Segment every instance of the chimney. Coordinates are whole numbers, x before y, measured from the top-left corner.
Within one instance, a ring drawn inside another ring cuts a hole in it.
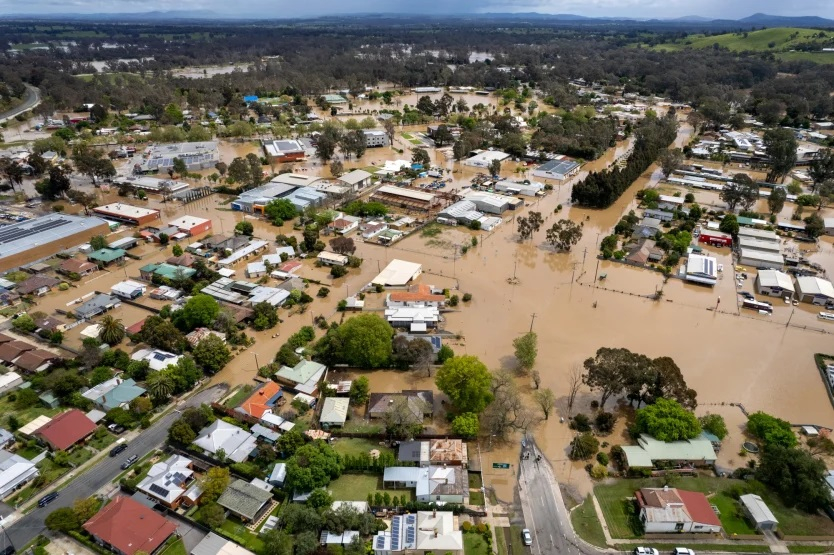
[[[434,538],[437,538],[438,537],[438,533],[437,528],[434,528]]]

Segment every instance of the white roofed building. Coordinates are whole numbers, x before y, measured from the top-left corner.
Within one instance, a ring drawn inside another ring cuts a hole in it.
[[[792,278],[787,274],[781,271],[780,270],[760,270],[757,275],[755,284],[756,290],[759,294],[773,297],[792,298],[795,292],[795,289]]]
[[[422,272],[422,264],[394,259],[370,282],[375,285],[379,284],[385,286],[402,286],[419,277]]]
[[[797,289],[796,294],[799,301],[823,306],[828,304],[834,302],[834,285],[829,281],[818,277],[810,276],[799,276],[796,281]]]
[[[685,280],[712,286],[718,282],[717,260],[713,257],[694,254],[689,254],[685,269]]]

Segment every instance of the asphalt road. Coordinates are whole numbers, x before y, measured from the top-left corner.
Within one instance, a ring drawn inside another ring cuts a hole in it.
[[[135,454],[141,457],[159,446],[166,440],[168,428],[179,416],[178,411],[171,411],[138,436],[128,444],[128,448],[116,457],[106,457],[75,479],[60,492],[60,497],[44,508],[36,508],[4,529],[15,548],[21,548],[45,530],[44,518],[51,512],[59,508],[71,506],[75,499],[89,497],[95,494],[98,490],[114,480],[116,476],[122,472],[120,465],[130,456]],[[176,408],[181,409],[210,402],[220,397],[222,390],[219,385],[195,394]]]
[[[41,99],[39,89],[28,84],[25,84],[26,92],[22,103],[14,108],[0,114],[0,123],[13,118],[33,108],[39,104]]]

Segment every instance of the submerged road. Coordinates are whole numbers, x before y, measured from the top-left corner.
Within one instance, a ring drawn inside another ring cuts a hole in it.
[[[35,107],[40,104],[41,98],[39,89],[29,84],[25,84],[26,92],[21,103],[17,106],[0,114],[0,122],[4,122],[13,118]]]
[[[134,454],[141,457],[161,445],[166,439],[169,427],[179,416],[179,410],[210,402],[219,398],[225,390],[219,386],[214,386],[194,395],[186,401],[177,405],[177,409],[166,414],[128,444],[128,448],[116,457],[106,457],[76,478],[60,491],[60,496],[46,507],[34,509],[5,529],[6,534],[15,548],[19,549],[45,530],[45,517],[57,508],[71,507],[75,499],[89,497],[95,494],[98,490],[111,482],[122,471],[120,467],[126,458]]]

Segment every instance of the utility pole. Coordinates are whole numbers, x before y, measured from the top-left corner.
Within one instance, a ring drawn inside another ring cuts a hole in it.
[[[256,369],[260,369],[260,366],[258,360],[257,353],[253,353],[255,359],[256,365]]]
[[[530,327],[530,333],[534,332],[533,331],[533,326],[535,319],[537,315],[538,314],[534,313],[533,312]]]
[[[586,256],[587,256],[587,247],[586,247],[583,252],[583,257],[582,266],[583,272],[584,272]]]

